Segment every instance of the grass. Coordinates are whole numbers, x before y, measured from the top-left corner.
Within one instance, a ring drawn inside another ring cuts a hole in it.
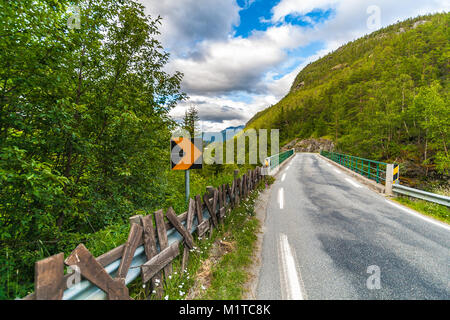
[[[257,233],[260,227],[259,222],[255,216],[254,204],[264,186],[261,182],[255,191],[251,192],[246,200],[240,202],[240,206],[233,209],[226,217],[223,224],[214,229],[210,237],[195,237],[195,246],[190,252],[189,261],[186,269],[181,271],[181,264],[182,254],[173,261],[173,273],[164,282],[164,299],[169,300],[195,299],[232,300],[242,299],[244,292],[244,284],[249,280],[248,267],[253,263],[252,258],[257,238]],[[149,293],[149,288],[143,285],[139,277],[134,283],[129,286],[131,296],[135,299],[156,299],[154,291]],[[273,183],[273,178],[269,177],[269,184]]]
[[[450,210],[448,207],[430,202],[418,199],[414,199],[407,197],[398,197],[393,199],[394,200],[421,213],[446,223],[450,225]]]

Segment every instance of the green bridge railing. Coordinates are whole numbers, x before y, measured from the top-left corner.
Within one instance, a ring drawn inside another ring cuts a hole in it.
[[[268,158],[269,160],[270,169],[274,169],[276,167],[280,165],[291,156],[294,154],[294,149],[293,149],[286,151],[272,156]]]
[[[362,175],[379,183],[385,183],[386,175],[386,167],[387,163],[372,160],[339,153],[325,151],[321,151],[321,155],[328,158],[333,161],[342,165]]]

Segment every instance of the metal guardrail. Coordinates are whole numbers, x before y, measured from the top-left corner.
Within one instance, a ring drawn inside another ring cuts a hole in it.
[[[82,281],[65,290],[63,296],[62,300],[103,300],[107,299],[106,293],[87,280],[82,280]],[[140,276],[141,270],[140,266],[148,261],[143,244],[136,249],[136,250],[130,267],[125,280],[126,286]],[[182,236],[177,232],[175,228],[171,228],[167,232],[169,246],[176,241],[182,241]],[[113,279],[120,265],[121,257],[110,264],[104,267],[108,274],[110,274]],[[195,232],[198,225],[198,221],[197,217],[194,217],[193,226],[191,230],[191,234]],[[205,220],[211,218],[206,208],[203,211],[203,216]],[[229,198],[227,194],[226,202],[229,203]],[[181,223],[185,226],[186,220]],[[159,252],[159,245],[157,245],[158,250]]]
[[[266,158],[266,160],[270,169],[271,170],[282,164],[282,163],[294,154],[294,149],[290,149],[290,150],[274,155],[270,157]]]
[[[386,178],[386,169],[387,163],[372,160],[354,156],[332,152],[326,151],[321,151],[321,155],[333,161],[350,169],[351,170],[360,174],[379,183],[381,182],[385,182]]]
[[[394,184],[393,187],[393,191],[396,193],[428,201],[449,207],[450,207],[450,197],[445,196],[424,191],[400,185],[401,184]]]
[[[82,280],[82,281],[65,290],[63,294],[63,300],[103,300],[107,298],[106,293],[87,280]],[[141,270],[140,266],[148,261],[143,245],[141,245],[135,251],[131,265],[125,279],[126,286],[140,276]],[[169,246],[177,241],[182,241],[183,237],[178,232],[175,228],[167,229],[168,243]],[[108,274],[109,274],[114,278],[120,265],[121,257],[113,262],[104,267]],[[195,215],[190,233],[193,234],[197,229],[198,223],[198,219]],[[202,210],[204,220],[210,219],[210,215],[206,207]],[[225,201],[226,206],[231,202],[228,192]],[[186,226],[186,221],[182,221],[183,226]],[[160,246],[157,243],[158,251]]]

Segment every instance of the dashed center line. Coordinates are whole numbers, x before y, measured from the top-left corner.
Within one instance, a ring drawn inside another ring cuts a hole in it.
[[[283,182],[284,181],[286,177],[286,173],[285,172],[282,176],[281,181]]]
[[[280,234],[279,240],[278,247],[280,270],[280,279],[282,290],[282,294],[286,300],[302,300],[304,299],[301,288],[301,278],[298,271],[297,263],[295,257],[294,252],[291,247],[285,234]]]
[[[280,209],[283,209],[284,207],[284,189],[282,188],[280,188],[278,192],[278,201]]]
[[[341,172],[339,170],[335,169],[333,169],[336,173],[341,174]]]

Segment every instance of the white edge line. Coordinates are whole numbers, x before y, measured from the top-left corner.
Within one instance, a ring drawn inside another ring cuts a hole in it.
[[[336,173],[340,174],[342,173],[338,170],[334,168],[333,169]]]
[[[346,181],[351,184],[357,188],[361,188],[363,187],[359,184],[353,181],[349,178],[345,178]]]
[[[423,216],[423,215],[418,213],[403,206],[393,202],[387,199],[385,199],[389,204],[397,208],[413,215],[423,220],[433,224],[441,227],[449,231],[450,231],[450,226],[444,224],[427,217]]]

